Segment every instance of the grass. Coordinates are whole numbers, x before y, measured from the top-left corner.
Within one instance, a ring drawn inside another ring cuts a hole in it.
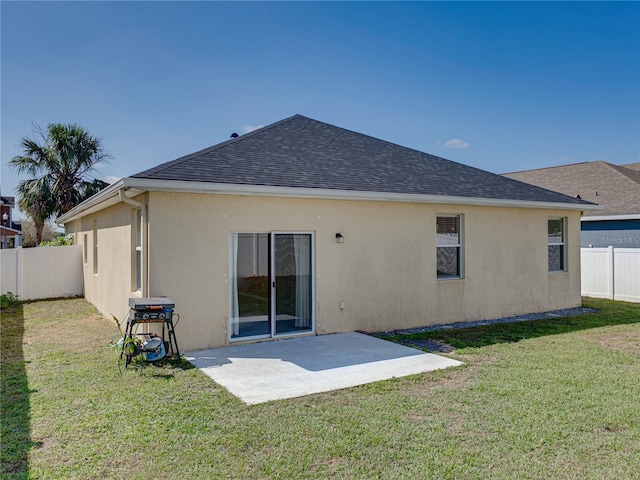
[[[543,321],[536,320],[530,321],[497,324],[460,329],[449,329],[402,335],[393,335],[377,334],[378,337],[401,343],[407,340],[431,340],[448,344],[458,349],[467,348],[475,348],[504,343],[511,343],[533,338],[544,337],[614,325],[635,324],[640,322],[638,317],[640,310],[625,302],[611,302],[594,299],[588,299],[584,306],[600,309],[599,314],[591,315],[581,315],[570,317],[551,319]]]
[[[2,310],[2,478],[110,478],[137,479],[158,478],[282,479],[325,478],[363,479],[450,478],[540,478],[599,479],[640,478],[640,305],[585,298],[585,305],[599,309],[598,313],[567,319],[547,320],[429,333],[430,337],[458,347],[451,356],[466,363],[461,367],[300,398],[247,406],[185,362],[172,362],[119,372],[115,354],[106,346],[114,332],[113,322],[101,316],[81,298],[19,304]]]

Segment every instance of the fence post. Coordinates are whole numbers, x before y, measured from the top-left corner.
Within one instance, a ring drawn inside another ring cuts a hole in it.
[[[15,261],[15,293],[19,296],[21,292],[20,291],[19,284],[20,276],[19,272],[20,264],[20,255],[21,249],[14,248],[16,258]]]
[[[608,289],[609,299],[613,300],[615,297],[614,264],[614,247],[609,245],[607,259],[608,263]]]

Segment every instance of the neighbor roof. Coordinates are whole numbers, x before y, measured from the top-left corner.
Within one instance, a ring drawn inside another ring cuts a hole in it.
[[[585,212],[585,216],[611,216],[640,214],[640,170],[636,170],[630,167],[640,164],[631,164],[623,166],[614,165],[603,161],[594,161],[504,174],[503,176],[560,192],[573,197],[579,195],[583,199],[601,204],[605,208],[596,212]]]
[[[15,206],[15,199],[14,197],[0,196],[0,204],[7,206]]]
[[[299,115],[289,118],[214,146],[160,165],[131,176],[140,179],[208,182],[228,184],[277,186],[278,187],[446,196],[585,204],[580,200],[504,178],[498,175],[321,122]]]
[[[123,200],[123,195],[132,198],[146,191],[176,191],[206,193],[417,202],[457,204],[492,205],[535,208],[554,208],[574,210],[599,209],[597,205],[398,145],[301,116],[296,115],[260,129],[119,180],[57,219],[61,224],[115,204]]]
[[[628,169],[639,170],[640,172],[640,162],[637,162],[635,163],[624,164],[620,166]]]

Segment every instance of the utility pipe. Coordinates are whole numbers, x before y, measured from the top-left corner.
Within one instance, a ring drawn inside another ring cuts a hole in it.
[[[143,298],[149,298],[148,266],[148,245],[147,232],[148,228],[147,207],[144,203],[132,199],[126,196],[124,189],[120,189],[119,192],[119,197],[123,202],[141,209],[141,223],[142,223],[140,235],[141,235],[141,246],[142,250],[141,255],[141,294]]]

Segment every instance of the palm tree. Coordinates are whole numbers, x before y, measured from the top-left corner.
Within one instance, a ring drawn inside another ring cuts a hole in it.
[[[96,193],[107,184],[91,177],[97,165],[111,158],[103,149],[101,139],[94,137],[84,128],[75,124],[49,124],[45,133],[40,128],[36,129],[42,139],[41,143],[27,137],[22,138],[21,145],[24,154],[14,157],[8,164],[15,168],[19,174],[26,174],[34,178],[21,182],[17,188],[20,208],[32,218],[37,225],[42,225],[53,216],[66,213],[83,200]]]
[[[51,191],[50,185],[46,176],[36,179],[21,181],[16,189],[19,197],[18,204],[21,210],[23,211],[33,220],[36,232],[36,245],[40,244],[42,240],[42,235],[45,224],[56,212],[56,203]]]
[[[97,179],[92,180],[94,181],[84,181],[79,185],[78,190],[80,196],[83,200],[88,198],[94,195],[108,186],[110,185],[104,181]]]

